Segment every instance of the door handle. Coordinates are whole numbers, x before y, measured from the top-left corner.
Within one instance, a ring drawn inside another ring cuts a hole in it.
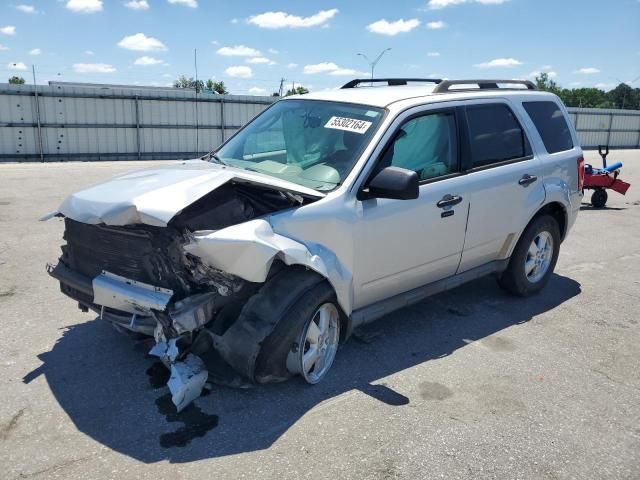
[[[534,175],[524,174],[518,182],[518,184],[524,187],[525,187],[534,182],[537,180],[537,176]]]
[[[455,205],[461,202],[463,198],[461,196],[455,195],[446,194],[441,200],[436,203],[437,207],[442,208]]]

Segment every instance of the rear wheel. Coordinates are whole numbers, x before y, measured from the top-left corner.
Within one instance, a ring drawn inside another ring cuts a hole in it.
[[[594,192],[591,197],[591,203],[594,208],[602,208],[605,206],[608,199],[608,194],[606,190],[602,188],[597,188]]]
[[[523,233],[511,256],[507,269],[503,272],[498,281],[499,285],[509,293],[520,296],[529,296],[537,293],[545,286],[553,272],[559,254],[560,238],[560,233],[557,221],[549,215],[542,215],[532,221]]]

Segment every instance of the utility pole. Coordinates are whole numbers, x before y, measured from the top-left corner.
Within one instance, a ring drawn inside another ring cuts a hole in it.
[[[377,64],[381,59],[386,52],[391,50],[391,48],[387,48],[383,50],[382,50],[376,58],[372,62],[365,54],[361,53],[357,53],[358,56],[361,56],[369,63],[371,72],[371,79],[373,82],[374,76],[374,70]]]
[[[36,65],[32,64],[32,69],[34,89],[34,94],[36,109],[36,114],[38,135],[39,147],[40,159],[42,163],[44,160],[42,142],[42,138],[41,125],[39,104],[37,86],[36,79],[35,66]]]
[[[286,80],[285,78],[281,78],[279,89],[279,96],[282,97],[283,93],[284,83]]]

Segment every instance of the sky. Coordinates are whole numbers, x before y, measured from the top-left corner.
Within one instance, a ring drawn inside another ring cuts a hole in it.
[[[599,86],[607,91],[622,81],[640,85],[640,0],[368,0],[264,1],[179,0],[0,0],[0,83],[17,74],[32,84],[31,65],[35,65],[38,84],[57,81],[168,86],[180,75],[195,76],[194,49],[197,53],[199,79],[223,80],[231,93],[264,95],[277,91],[283,77],[287,88],[294,83],[316,91],[338,87],[351,79],[370,75],[369,63],[359,52],[374,60],[382,50],[387,49],[375,68],[376,77],[505,78],[531,78],[544,71],[564,88]]]

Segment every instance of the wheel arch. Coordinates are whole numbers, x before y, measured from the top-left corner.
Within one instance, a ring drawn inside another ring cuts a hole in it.
[[[515,241],[507,242],[509,246],[507,250],[509,254],[502,256],[501,254],[500,258],[510,258],[519,241],[529,225],[542,215],[551,215],[557,222],[560,230],[561,242],[563,241],[568,230],[568,222],[569,220],[566,208],[563,204],[557,201],[551,201],[538,208],[519,232]]]

